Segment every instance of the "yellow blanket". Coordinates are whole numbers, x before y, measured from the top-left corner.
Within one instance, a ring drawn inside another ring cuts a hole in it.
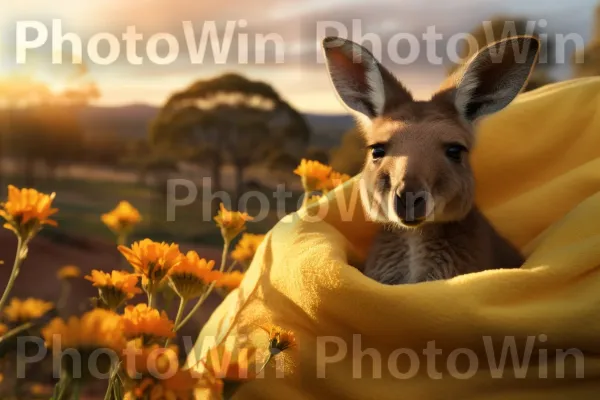
[[[510,107],[482,122],[473,161],[478,184],[477,203],[499,231],[523,251],[528,261],[519,269],[487,271],[443,281],[387,287],[369,279],[349,265],[349,260],[364,258],[376,227],[365,220],[356,191],[357,177],[308,210],[286,217],[269,233],[260,248],[241,287],[229,295],[205,326],[188,361],[192,366],[214,339],[248,337],[257,346],[266,346],[267,336],[256,326],[269,321],[296,332],[298,346],[279,355],[283,363],[269,365],[264,378],[245,384],[235,399],[391,399],[524,399],[598,399],[600,394],[600,78],[567,81],[521,95]],[[318,209],[325,215],[322,221],[311,217]]]

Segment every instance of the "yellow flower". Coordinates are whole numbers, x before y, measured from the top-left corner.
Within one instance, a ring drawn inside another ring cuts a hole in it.
[[[53,387],[44,385],[37,383],[35,383],[29,387],[29,391],[32,395],[37,396],[51,396],[52,392],[52,388]]]
[[[136,242],[129,248],[125,246],[118,246],[118,249],[132,266],[136,272],[143,276],[142,283],[147,292],[152,293],[157,289],[162,280],[167,274],[170,268],[179,264],[183,257],[177,244],[158,243],[148,239],[141,240],[143,241]]]
[[[349,175],[340,173],[335,171],[332,171],[328,178],[320,183],[319,187],[318,187],[320,191],[326,192],[332,190],[336,187],[346,182],[351,178]]]
[[[244,233],[241,238],[237,244],[235,249],[231,253],[231,258],[243,265],[248,266],[252,260],[259,246],[264,239],[265,235],[250,234]]]
[[[4,308],[3,312],[7,319],[12,322],[16,322],[20,324],[37,319],[41,317],[54,308],[54,304],[51,302],[47,302],[39,299],[29,298],[23,301],[17,298],[12,298],[10,304]]]
[[[134,295],[142,293],[141,289],[137,287],[138,280],[138,276],[124,271],[118,271],[114,270],[109,273],[97,270],[92,270],[91,275],[85,276],[85,279],[93,283],[93,286],[98,288],[100,298],[108,309],[116,309],[125,301],[132,298]]]
[[[62,280],[67,279],[72,279],[77,278],[79,277],[81,273],[80,269],[76,266],[72,265],[66,265],[59,269],[57,273],[57,277]]]
[[[24,240],[29,240],[41,229],[43,225],[48,225],[57,226],[57,222],[48,218],[59,210],[55,208],[51,208],[55,193],[49,195],[41,193],[34,189],[19,189],[12,185],[8,185],[8,200],[4,203],[0,205],[0,216],[7,221],[4,227],[11,230]]]
[[[195,377],[193,373],[187,370],[181,369],[171,376],[162,380],[150,378],[150,377],[144,379],[138,384],[127,390],[123,400],[191,400],[196,399],[194,392],[199,386],[199,379]]]
[[[317,161],[302,159],[300,165],[293,172],[301,177],[303,186],[306,192],[312,192],[319,189],[320,185],[324,183],[328,179],[333,167],[329,167]]]
[[[229,273],[224,273],[221,278],[217,280],[216,285],[218,287],[225,287],[231,290],[235,289],[235,288],[239,287],[244,277],[244,274],[238,271],[234,271]]]
[[[102,215],[101,219],[104,224],[115,233],[118,235],[129,232],[133,227],[141,221],[141,217],[139,211],[128,202],[126,201],[121,201],[113,210],[108,213]]]
[[[215,262],[201,259],[195,251],[190,251],[182,259],[180,263],[170,269],[168,274],[171,285],[178,295],[187,300],[200,295],[204,292],[207,284],[221,278],[222,274],[218,271],[213,270]]]
[[[4,335],[4,334],[8,332],[8,328],[7,325],[0,323],[0,337]]]
[[[71,317],[66,321],[60,318],[53,319],[46,327],[42,329],[42,335],[48,348],[53,348],[53,339],[58,339],[54,336],[59,335],[61,348],[70,348],[92,350],[102,348],[107,348],[119,352],[124,348],[126,342],[121,332],[121,323],[120,316],[110,311],[99,309],[94,309],[80,316],[82,318]]]
[[[54,318],[41,332],[47,348],[51,349],[56,345],[63,349],[70,348],[76,349],[82,357],[80,366],[88,366],[88,357],[97,349],[108,349],[120,355],[126,343],[122,333],[120,316],[110,311],[99,309],[94,309],[80,316],[82,318],[71,317],[66,321],[60,318]],[[63,357],[58,353],[63,370],[72,376],[73,372],[82,373],[83,378],[88,377],[88,367],[73,370],[75,362],[72,357]],[[97,368],[103,373],[108,372],[110,365],[109,360],[101,357],[96,359],[98,363]]]
[[[139,338],[128,342],[122,355],[123,367],[128,376],[135,378],[137,374],[158,376],[161,375],[169,374],[170,370],[179,368],[179,359],[177,346],[173,345],[165,347],[157,343],[145,346],[143,340]]]
[[[221,229],[221,233],[225,241],[228,242],[233,239],[245,229],[246,222],[254,220],[247,213],[230,211],[226,209],[222,202],[218,214],[214,219],[217,225]]]
[[[129,339],[143,338],[145,343],[150,343],[162,339],[175,337],[173,321],[169,320],[168,316],[165,311],[160,312],[154,308],[148,307],[145,303],[141,303],[134,306],[127,306],[122,317],[122,323],[124,335]]]
[[[270,353],[274,356],[292,347],[296,346],[296,341],[294,333],[291,331],[282,329],[282,328],[275,325],[265,325],[260,328],[269,334],[269,339],[270,343],[269,348]]]
[[[178,400],[194,399],[193,392],[198,386],[199,378],[194,375],[193,371],[180,368],[178,357],[178,350],[176,346],[163,347],[157,344],[150,346],[144,346],[141,340],[135,340],[128,343],[126,349],[123,353],[123,363],[125,371],[129,377],[136,380],[133,386],[127,388],[125,399]]]

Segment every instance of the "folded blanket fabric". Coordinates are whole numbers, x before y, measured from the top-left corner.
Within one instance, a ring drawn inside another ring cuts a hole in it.
[[[265,347],[269,338],[258,326],[270,322],[295,332],[298,345],[277,356],[279,363],[270,364],[262,378],[245,384],[234,398],[245,399],[420,399],[597,399],[600,392],[600,78],[565,81],[521,95],[510,107],[480,123],[478,145],[472,157],[478,186],[477,204],[499,231],[521,249],[528,259],[520,269],[495,270],[461,276],[451,280],[388,287],[368,279],[349,263],[364,258],[377,226],[365,220],[357,191],[359,176],[307,209],[286,217],[266,236],[240,288],[230,294],[210,318],[187,361],[194,366],[212,342],[245,335],[257,347]]]

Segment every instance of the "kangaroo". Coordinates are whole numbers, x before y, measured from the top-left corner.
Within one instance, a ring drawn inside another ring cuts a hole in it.
[[[382,224],[382,228],[375,238],[363,270],[365,275],[379,282],[390,285],[438,280],[490,269],[519,267],[523,262],[521,254],[498,234],[474,204],[474,178],[468,156],[475,143],[474,127],[480,118],[503,109],[517,96],[527,82],[538,57],[539,43],[535,38],[518,36],[496,42],[481,50],[454,75],[428,101],[417,101],[405,87],[363,47],[346,39],[330,37],[324,39],[323,46],[330,78],[340,99],[356,118],[369,148],[361,176],[360,194],[366,215],[372,221]]]

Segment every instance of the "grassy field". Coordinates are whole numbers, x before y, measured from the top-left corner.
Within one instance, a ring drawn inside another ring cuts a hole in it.
[[[45,235],[55,235],[82,236],[113,240],[113,235],[100,220],[100,216],[114,208],[119,201],[126,200],[140,210],[143,220],[130,239],[135,240],[148,237],[154,240],[181,242],[211,246],[222,246],[220,235],[212,219],[213,215],[203,215],[203,210],[210,210],[210,201],[203,200],[202,187],[198,188],[198,200],[186,206],[177,207],[174,221],[166,221],[166,200],[158,191],[144,184],[113,181],[63,178],[59,179],[39,179],[35,180],[34,188],[47,193],[56,192],[55,204],[60,210],[55,219],[59,224],[59,230],[45,230]],[[278,221],[281,215],[277,216],[276,203],[273,193],[266,189],[261,191],[269,200],[270,209],[266,218],[248,224],[248,233],[265,233]],[[2,186],[0,197],[5,198],[7,185],[23,186],[24,179],[19,176],[3,176],[1,180]],[[286,213],[293,212],[296,208],[301,194],[296,192],[285,203]],[[251,215],[257,215],[260,210],[260,202],[255,198],[248,201],[246,211]],[[218,200],[214,200],[213,205],[217,206]]]

